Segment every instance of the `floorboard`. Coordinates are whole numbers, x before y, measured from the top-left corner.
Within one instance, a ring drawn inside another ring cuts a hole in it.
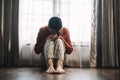
[[[65,68],[66,74],[48,74],[44,73],[44,70],[42,70],[39,68],[0,68],[0,80],[120,80],[120,69],[104,69],[88,68]]]

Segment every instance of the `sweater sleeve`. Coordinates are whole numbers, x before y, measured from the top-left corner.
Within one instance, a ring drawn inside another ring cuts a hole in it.
[[[65,44],[66,51],[64,52],[67,54],[72,54],[70,53],[74,50],[73,49],[70,38],[69,30],[67,29],[66,28],[64,32],[65,36],[63,37],[61,37],[61,38]]]
[[[44,37],[42,28],[41,28],[38,33],[38,34],[36,42],[34,49],[34,50],[36,54],[40,54],[43,50],[44,42]]]

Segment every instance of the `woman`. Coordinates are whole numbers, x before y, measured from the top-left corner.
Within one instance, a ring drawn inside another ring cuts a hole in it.
[[[38,33],[38,34],[34,50],[35,50],[36,54],[38,54],[43,53],[45,58],[45,60],[47,64],[47,68],[46,73],[65,73],[64,69],[63,68],[63,64],[65,52],[66,54],[70,54],[73,50],[73,46],[72,48],[69,32],[68,29],[64,27],[62,27],[62,22],[60,18],[58,17],[53,17],[51,18],[50,19],[48,25],[49,26],[45,26],[41,28],[40,29]]]

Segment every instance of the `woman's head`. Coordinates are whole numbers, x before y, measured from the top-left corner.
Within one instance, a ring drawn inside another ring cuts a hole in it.
[[[54,30],[59,31],[62,27],[62,22],[60,18],[58,17],[54,17],[50,18],[48,25],[49,28]]]

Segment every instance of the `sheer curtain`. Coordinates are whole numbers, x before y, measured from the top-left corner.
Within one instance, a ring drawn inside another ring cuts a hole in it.
[[[35,44],[37,35],[40,28],[40,27],[48,25],[47,24],[48,20],[53,14],[53,4],[52,0],[20,0],[19,17],[19,44],[20,42],[19,46],[20,60],[21,65],[39,65],[40,55],[37,55],[35,54],[33,49]]]
[[[37,34],[39,30],[39,28],[48,24],[48,22],[49,18],[53,16],[60,16],[63,22],[63,26],[68,28],[69,29],[72,42],[74,49],[73,54],[69,55],[67,55],[66,61],[67,65],[78,66],[82,67],[83,65],[88,66],[89,64],[90,57],[90,53],[91,27],[91,7],[92,5],[91,0],[20,0],[20,4],[19,19],[19,40],[20,46],[19,44],[20,49],[19,50],[20,54],[20,58],[21,64],[26,65],[30,64],[32,65],[36,65],[40,64],[39,59],[40,61],[40,55],[36,55],[33,50],[34,45],[36,41]]]
[[[118,0],[94,0],[94,6],[93,4],[94,9],[94,13],[92,29],[92,43],[93,45],[91,47],[91,58],[92,56],[91,63],[91,67],[96,67],[94,66],[101,67],[120,67],[120,49],[119,51],[120,44],[119,46],[120,42],[120,23],[119,25],[120,21],[120,1]]]
[[[71,37],[72,42],[74,50],[73,49],[73,54],[69,55],[67,55],[66,61],[67,65],[79,66],[78,65],[81,67],[88,67],[89,65],[90,55],[90,51],[91,35],[91,18],[92,4],[91,0],[61,0],[60,5],[60,10],[58,14],[63,20],[64,25],[68,27],[70,31]]]

